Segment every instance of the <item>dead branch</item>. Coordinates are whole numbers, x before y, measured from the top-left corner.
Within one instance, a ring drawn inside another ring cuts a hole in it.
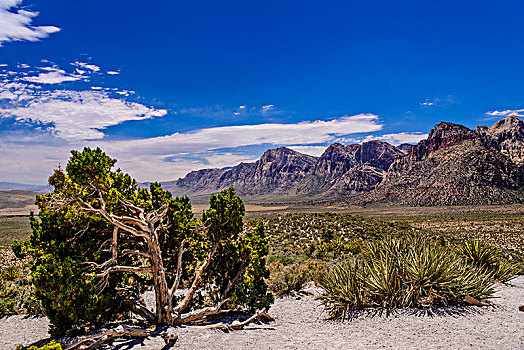
[[[148,235],[140,232],[136,229],[120,221],[113,215],[109,213],[105,210],[105,201],[101,205],[101,209],[95,209],[92,205],[85,201],[81,197],[76,199],[85,206],[78,209],[85,211],[92,212],[102,215],[105,219],[114,224],[124,231],[129,233],[137,237],[141,237],[147,239]]]
[[[202,326],[194,326],[195,328],[206,329],[219,329],[227,332],[233,330],[240,330],[251,323],[262,317],[263,317],[270,321],[274,321],[275,319],[267,314],[265,311],[260,311],[243,322],[234,321],[230,324],[226,323],[220,323]]]
[[[169,300],[168,309],[169,311],[173,310],[173,298],[174,294],[178,289],[181,279],[183,270],[182,267],[182,262],[183,254],[186,250],[184,247],[186,242],[185,238],[181,243],[179,247],[177,262],[177,266],[176,275],[175,279],[169,291]]]
[[[139,216],[144,214],[144,209],[134,205],[134,204],[131,203],[120,198],[119,197],[119,202],[124,206],[129,209],[139,214]]]
[[[237,273],[234,278],[230,280],[226,288],[221,295],[219,300],[214,307],[209,307],[198,310],[184,314],[180,316],[180,323],[182,324],[186,323],[208,316],[220,313],[222,306],[229,300],[228,295],[231,290],[238,282],[240,278],[243,274],[245,270],[245,266],[248,259],[249,254],[250,250],[246,250],[242,257],[242,262],[240,267]]]
[[[130,255],[138,255],[143,256],[147,258],[151,258],[151,254],[145,251],[128,249],[123,249],[122,252],[121,256]]]
[[[219,242],[216,242],[204,261],[196,273],[192,285],[189,289],[184,298],[175,309],[175,312],[180,313],[186,309],[191,301],[194,295],[202,280],[202,276],[205,270],[209,265],[218,248]]]
[[[131,311],[140,316],[144,318],[149,324],[153,324],[157,323],[157,316],[148,309],[141,303],[133,299],[132,299],[127,302],[127,303],[131,310]]]
[[[153,272],[151,267],[145,267],[125,266],[113,266],[96,275],[98,278],[102,278],[113,272],[122,272],[141,273],[147,272],[151,273]]]
[[[81,346],[87,343],[92,343],[83,349],[86,350],[94,349],[112,339],[124,336],[139,337],[147,337],[153,334],[153,332],[148,330],[136,328],[132,328],[128,326],[124,325],[120,325],[114,329],[102,332],[92,335],[83,337],[73,344],[65,348],[64,350],[72,350],[81,349]]]

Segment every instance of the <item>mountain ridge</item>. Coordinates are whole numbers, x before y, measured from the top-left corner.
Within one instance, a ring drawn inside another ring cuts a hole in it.
[[[176,195],[205,196],[231,186],[235,187],[240,195],[255,199],[290,200],[325,200],[330,199],[345,200],[352,204],[366,205],[376,203],[418,206],[480,204],[504,204],[524,201],[524,122],[516,116],[509,116],[494,123],[491,127],[481,126],[471,129],[459,124],[441,121],[431,130],[427,138],[415,145],[403,144],[398,147],[377,140],[356,144],[344,145],[337,143],[330,145],[320,157],[306,155],[285,147],[269,149],[255,163],[244,163],[225,169],[204,169],[190,172],[185,177],[162,184]]]

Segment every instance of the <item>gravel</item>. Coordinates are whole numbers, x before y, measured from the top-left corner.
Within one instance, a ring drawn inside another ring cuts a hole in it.
[[[499,286],[493,306],[480,308],[472,307],[442,310],[438,313],[426,314],[409,310],[387,315],[383,313],[367,314],[343,323],[326,320],[321,306],[314,296],[318,291],[314,288],[305,289],[306,295],[278,298],[269,313],[277,320],[268,324],[253,324],[240,331],[226,333],[218,330],[200,329],[192,327],[175,328],[171,330],[179,336],[173,349],[344,349],[352,348],[369,349],[524,349],[524,313],[518,310],[519,305],[524,304],[524,276],[520,276],[512,281],[513,286]],[[0,349],[12,349],[18,344],[22,343],[26,345],[48,337],[47,331],[48,323],[47,318],[30,318],[19,316],[14,316],[0,320]],[[135,341],[114,341],[112,349],[167,349],[162,338],[158,336]]]

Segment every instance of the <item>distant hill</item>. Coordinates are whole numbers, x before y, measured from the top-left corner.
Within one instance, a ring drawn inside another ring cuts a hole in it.
[[[0,209],[13,208],[23,208],[34,205],[36,195],[38,194],[37,192],[14,190],[10,191],[0,191]]]
[[[204,197],[233,185],[239,194],[247,198],[262,201],[295,201],[337,199],[357,204],[398,204],[415,206],[524,203],[524,122],[517,117],[511,116],[496,122],[492,127],[480,126],[473,130],[461,125],[445,122],[438,123],[426,139],[415,145],[405,144],[396,147],[382,141],[373,141],[345,146],[337,143],[330,145],[320,157],[309,156],[284,147],[267,150],[256,163],[243,163],[227,169],[205,169],[191,172],[183,178],[162,184],[176,195],[184,195]]]
[[[5,182],[0,182],[0,191],[10,191],[14,190],[21,191],[29,191],[43,193],[49,191],[49,186],[45,185],[33,185],[17,183]]]

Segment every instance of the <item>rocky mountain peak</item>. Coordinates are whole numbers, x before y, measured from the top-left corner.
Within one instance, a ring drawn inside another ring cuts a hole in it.
[[[500,120],[493,124],[494,125],[490,128],[492,132],[508,131],[514,129],[520,129],[524,128],[524,122],[520,118],[515,115],[510,115]]]
[[[494,148],[510,158],[515,164],[524,165],[524,122],[516,116],[512,115],[498,121],[488,128],[478,129],[478,133],[482,135],[486,144],[493,148]]]
[[[440,122],[431,130],[427,139],[421,141],[416,145],[410,149],[408,153],[415,156],[417,159],[421,159],[434,152],[444,148],[459,144],[468,139],[475,139],[479,136],[476,132],[464,126],[458,124],[447,122]]]

